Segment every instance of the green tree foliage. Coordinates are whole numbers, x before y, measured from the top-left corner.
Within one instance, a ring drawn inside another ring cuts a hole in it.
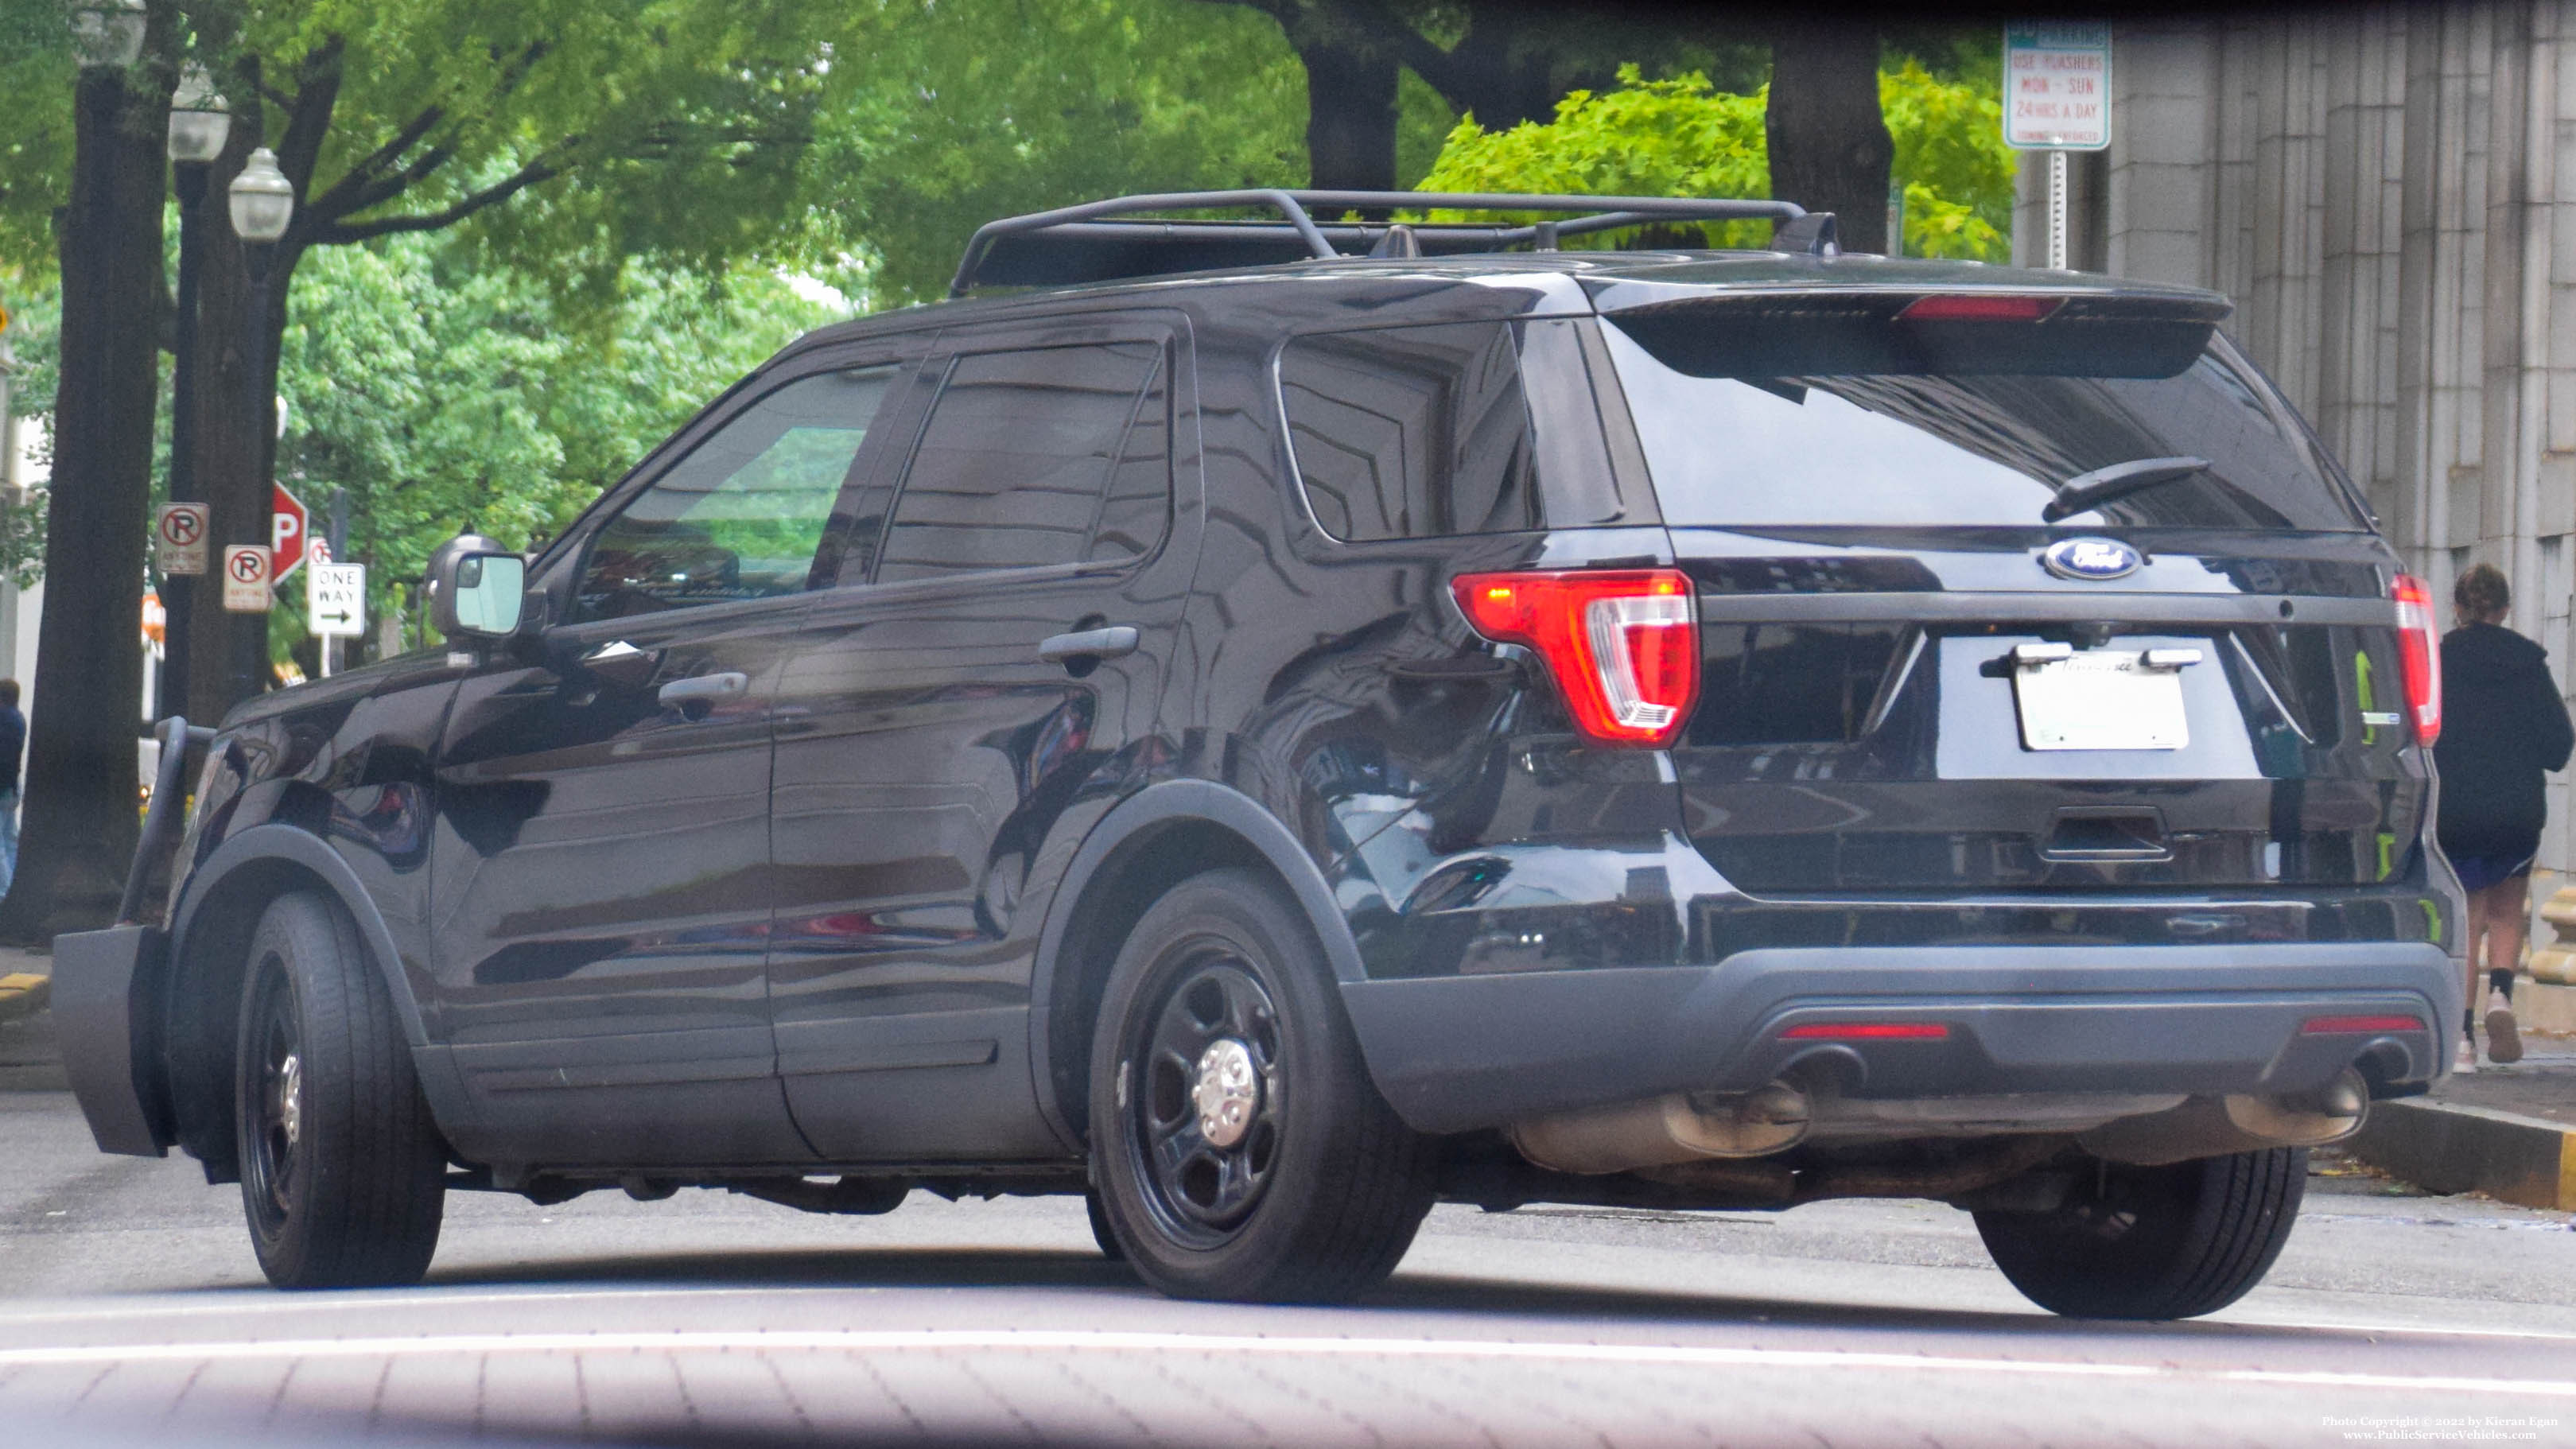
[[[834,50],[833,93],[821,117],[813,157],[815,250],[852,255],[867,264],[872,294],[886,302],[921,300],[942,295],[969,235],[986,220],[1122,193],[1303,184],[1304,73],[1274,23],[1251,11],[1170,0],[1020,0],[1009,4],[874,0],[859,4]]]
[[[32,294],[50,284],[55,271],[53,213],[69,194],[72,151],[72,93],[77,72],[70,48],[67,8],[58,0],[0,0],[0,120],[0,301],[16,313]]]
[[[1604,93],[1576,90],[1559,102],[1554,122],[1488,132],[1470,116],[1459,122],[1420,189],[1761,197],[1769,194],[1764,95],[1716,91],[1700,74],[1651,81],[1630,65],[1621,69],[1619,88]],[[1896,144],[1895,175],[1905,187],[1904,228],[1907,254],[1997,261],[2008,259],[2013,183],[2012,157],[2000,137],[1999,75],[1942,81],[1910,58],[1881,76],[1882,105]],[[1755,245],[1763,233],[1741,224],[1705,228],[1715,245]],[[1567,244],[1611,245],[1612,238],[1597,236]]]
[[[554,534],[681,423],[788,340],[839,315],[750,266],[710,277],[631,266],[621,272],[609,316],[582,315],[529,272],[475,266],[475,248],[457,238],[406,237],[360,247],[330,248],[308,258],[281,362],[280,388],[287,405],[279,474],[319,514],[334,487],[348,492],[352,527],[345,556],[368,563],[377,614],[419,576],[432,548],[470,528],[523,548]]]
[[[1896,148],[1892,174],[1902,183],[1906,254],[2000,262],[2009,261],[2015,170],[2013,153],[2001,137],[2000,66],[1977,77],[1943,81],[1911,58],[1881,76],[1881,102]]]

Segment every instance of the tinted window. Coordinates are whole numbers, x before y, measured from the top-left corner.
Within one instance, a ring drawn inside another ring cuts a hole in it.
[[[887,582],[1058,564],[1144,551],[1159,534],[1168,492],[1168,426],[1160,381],[1160,347],[1114,343],[979,354],[957,357],[937,398],[899,495],[875,579]],[[1136,429],[1136,455],[1129,458],[1128,435],[1141,415],[1146,425]]]
[[[2207,468],[2170,470],[2152,484],[2054,519],[2068,530],[2116,525],[2351,530],[2364,525],[2296,422],[2205,343],[2207,331],[2105,323],[2069,346],[2065,333],[2022,348],[2049,324],[1991,324],[1970,343],[1907,349],[1899,323],[1832,318],[1826,326],[1785,314],[1738,331],[1714,308],[1701,325],[1667,316],[1604,328],[1667,522],[1679,525],[1918,524],[2041,526],[2043,510],[2092,471],[2152,459],[2203,459]]]
[[[1161,369],[1155,371],[1128,432],[1093,531],[1086,559],[1097,561],[1141,556],[1152,551],[1166,532],[1171,496],[1171,406]]]
[[[1292,448],[1308,502],[1318,523],[1337,540],[1360,541],[1534,529],[1543,525],[1531,468],[1530,427],[1509,323],[1478,323],[1378,329],[1292,338],[1281,354],[1280,379]]]
[[[575,619],[611,618],[701,604],[795,593],[806,588],[825,523],[897,369],[887,367],[806,377],[766,395],[708,437],[601,528],[591,545],[576,602]]]

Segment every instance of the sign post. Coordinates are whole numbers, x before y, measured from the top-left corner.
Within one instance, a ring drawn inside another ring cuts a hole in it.
[[[271,549],[258,545],[227,545],[222,554],[222,606],[225,611],[236,613],[266,613],[272,605]]]
[[[2048,239],[2047,266],[2061,270],[2068,268],[2069,150],[2106,150],[2110,141],[2110,87],[2112,56],[2110,26],[2097,23],[2032,23],[2006,26],[2004,40],[2004,138],[2012,148],[2049,151]]]

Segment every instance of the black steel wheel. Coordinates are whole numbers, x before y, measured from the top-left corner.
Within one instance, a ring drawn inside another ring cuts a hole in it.
[[[2067,1316],[2122,1319],[2178,1319],[2208,1314],[2233,1302],[2259,1283],[2277,1258],[2293,1229],[2303,1197],[2308,1153],[2305,1148],[2282,1148],[2148,1167],[2098,1163],[2081,1175],[2065,1203],[2048,1212],[1979,1211],[1973,1216],[1992,1259],[2014,1286],[2039,1306]]]
[[[284,1288],[399,1286],[419,1281],[435,1250],[443,1213],[446,1152],[418,1085],[393,1003],[345,912],[320,894],[294,893],[272,901],[253,935],[236,1038],[236,1141],[245,1214],[256,1255],[271,1283]]]
[[[1371,1083],[1309,924],[1273,880],[1250,870],[1224,870],[1194,878],[1171,891],[1138,922],[1112,971],[1094,1041],[1092,1103],[1094,1174],[1101,1211],[1124,1254],[1151,1285],[1176,1296],[1258,1301],[1328,1301],[1348,1297],[1381,1280],[1401,1258],[1430,1203],[1430,1146],[1398,1120]]]
[[[1249,965],[1223,937],[1210,936],[1186,942],[1133,1059],[1135,1075],[1123,1138],[1140,1159],[1134,1166],[1159,1228],[1175,1240],[1200,1248],[1220,1245],[1251,1215],[1271,1183],[1290,1091],[1280,1051],[1278,1009]]]

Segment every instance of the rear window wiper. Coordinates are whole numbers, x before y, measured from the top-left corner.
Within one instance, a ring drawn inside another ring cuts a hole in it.
[[[2210,469],[2210,461],[2199,457],[2177,456],[2139,459],[2109,465],[2072,476],[2059,486],[2058,497],[2043,509],[2042,522],[2052,523],[2088,510],[2098,504]]]

